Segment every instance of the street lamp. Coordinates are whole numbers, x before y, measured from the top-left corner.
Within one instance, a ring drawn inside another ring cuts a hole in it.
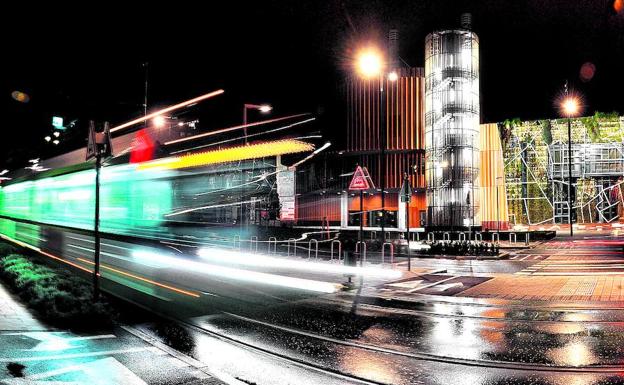
[[[385,169],[386,131],[387,131],[386,108],[386,101],[384,87],[386,81],[397,81],[399,77],[398,73],[394,71],[387,73],[383,55],[375,47],[368,47],[359,52],[356,59],[356,72],[364,79],[378,78],[379,82],[380,102],[380,109],[378,129],[379,133],[380,159],[380,169],[379,173],[380,177],[381,201],[382,214],[381,216],[382,242],[386,242],[385,235],[385,177],[384,173]]]
[[[495,185],[496,187],[496,200],[497,220],[497,227],[498,239],[500,239],[500,221],[499,212],[500,208],[499,195],[499,191],[500,185],[498,181],[503,179],[503,177],[501,176],[497,176]]]
[[[244,105],[243,114],[244,136],[245,140],[245,144],[247,144],[247,110],[250,109],[254,109],[259,111],[264,114],[268,113],[272,110],[272,106],[267,104],[258,105],[256,104],[249,104],[245,103]]]
[[[573,160],[571,145],[572,140],[571,135],[571,118],[578,115],[580,108],[580,101],[579,97],[569,93],[567,81],[566,83],[565,90],[565,96],[560,105],[562,115],[566,116],[568,121],[568,191],[568,213],[570,229],[570,236],[573,237],[572,216],[572,201],[571,197],[572,175],[572,158]]]

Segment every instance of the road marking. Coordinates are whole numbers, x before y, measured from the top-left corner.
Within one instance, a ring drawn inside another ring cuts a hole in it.
[[[147,385],[147,383],[113,357],[109,357],[86,363],[68,366],[52,370],[31,375],[24,378],[19,378],[3,380],[4,383],[10,385],[22,385],[31,384],[35,381],[43,385],[58,384],[92,384],[105,385],[109,384],[113,385],[117,384],[132,385]],[[80,378],[80,382],[39,381],[40,380],[72,372],[83,372],[86,378]]]
[[[82,345],[72,345],[73,341],[91,340],[102,339],[116,338],[116,336],[111,334],[79,337],[66,337],[58,334],[65,334],[65,332],[58,333],[54,332],[20,332],[16,333],[6,333],[0,334],[0,336],[15,335],[22,335],[40,342],[34,347],[30,349],[23,349],[29,351],[57,351],[69,349],[73,349],[83,347]]]
[[[428,288],[451,280],[460,277],[458,276],[451,276],[451,277],[423,286],[408,290],[407,293],[411,293]]]
[[[6,358],[0,357],[0,362],[30,362],[39,361],[60,360],[76,358],[92,357],[108,355],[122,354],[142,352],[146,351],[159,352],[161,351],[154,347],[140,347],[134,348],[116,350],[81,353],[75,353],[43,356],[31,357],[10,357]]]

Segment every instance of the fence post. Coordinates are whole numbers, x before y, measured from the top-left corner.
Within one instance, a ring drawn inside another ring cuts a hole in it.
[[[530,243],[530,234],[527,230],[525,238],[525,245],[527,245],[527,247]]]
[[[376,239],[377,235],[376,237],[376,231],[371,231],[370,235],[370,239],[372,240]]]
[[[466,236],[465,232],[460,232],[458,236],[458,240],[461,241],[466,241]]]
[[[435,236],[433,232],[431,232],[427,234],[427,240],[430,241],[435,241]]]
[[[238,243],[238,247],[240,251],[242,247],[242,246],[239,235],[235,235],[233,239],[233,248],[236,248],[236,244]]]
[[[500,243],[500,237],[498,232],[492,234],[492,242],[497,241],[495,242]],[[496,240],[494,239],[495,237],[496,239]]]
[[[450,233],[448,232],[444,232],[443,235],[443,241],[447,241],[446,240],[450,241]]]
[[[479,232],[475,232],[475,241],[477,241],[477,240],[481,242],[482,242],[482,234]]]
[[[517,238],[516,233],[511,233],[510,231],[509,236],[509,240],[510,244],[512,242],[511,240],[513,235],[513,242],[514,244],[517,243]]]

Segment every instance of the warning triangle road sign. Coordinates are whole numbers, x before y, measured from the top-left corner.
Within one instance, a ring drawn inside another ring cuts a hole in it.
[[[357,166],[352,179],[349,186],[349,190],[367,190],[375,187],[372,181],[366,168],[365,167]]]

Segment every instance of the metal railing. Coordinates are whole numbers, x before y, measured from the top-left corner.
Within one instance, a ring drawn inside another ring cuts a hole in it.
[[[342,260],[341,259],[342,249],[341,242],[342,241],[334,239],[336,240],[332,240],[330,247],[330,260],[333,260],[334,252],[334,246],[337,242],[338,246],[338,261]]]

